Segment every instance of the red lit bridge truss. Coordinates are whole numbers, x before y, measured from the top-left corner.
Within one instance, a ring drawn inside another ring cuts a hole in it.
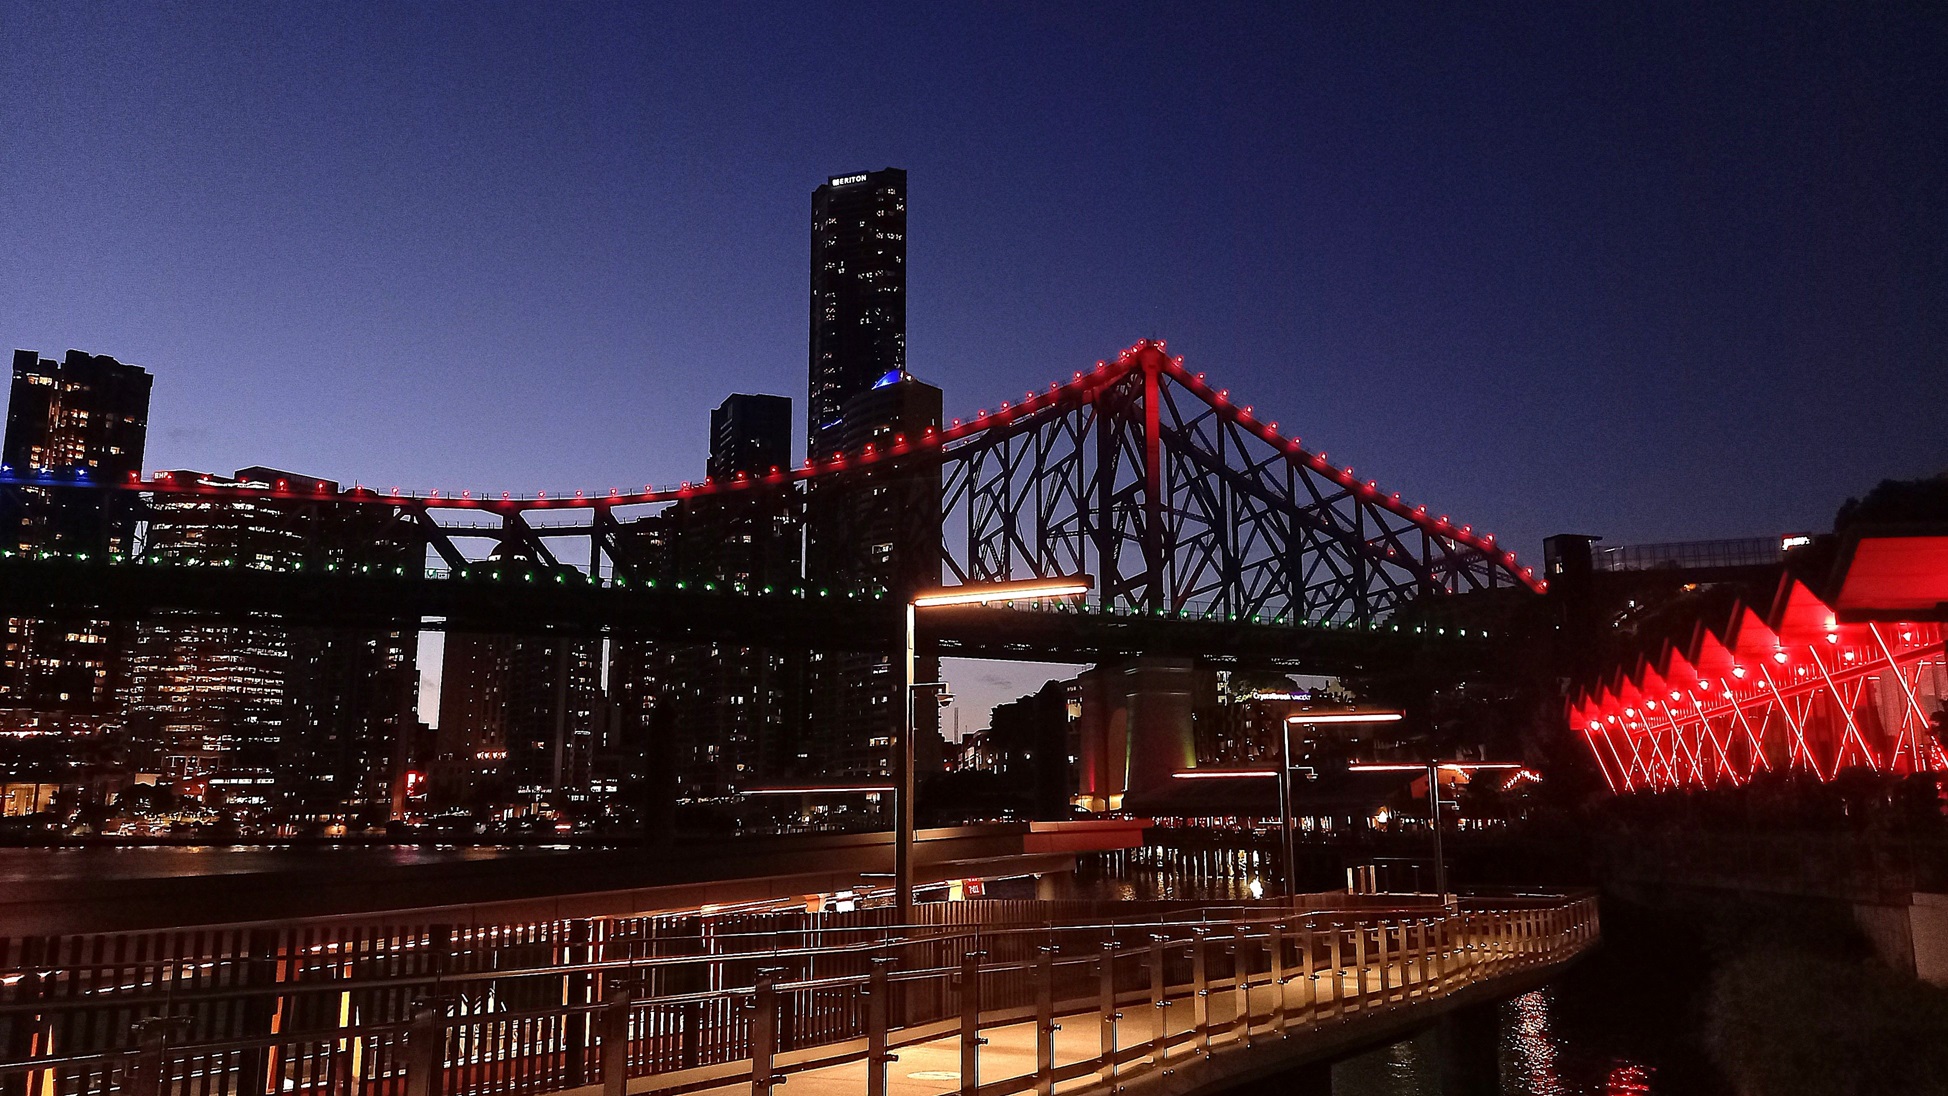
[[[1948,694],[1942,623],[1906,620],[1848,621],[1798,580],[1786,576],[1768,614],[1741,604],[1721,627],[1697,624],[1688,643],[1669,645],[1572,699],[1569,714],[1614,791],[1739,785],[1764,772],[1799,771],[1829,780],[1850,766],[1904,774],[1948,770],[1948,758],[1931,734],[1931,724]]]
[[[891,444],[725,481],[522,497],[507,492],[415,491],[280,480],[243,486],[165,474],[94,486],[77,476],[0,477],[0,484],[39,489],[110,488],[153,496],[244,497],[296,513],[306,506],[342,526],[350,503],[374,544],[419,544],[455,571],[489,556],[558,565],[566,559],[594,580],[636,581],[647,568],[624,531],[628,518],[671,503],[769,491],[797,500],[806,484],[907,476],[937,477],[941,493],[942,577],[949,583],[1085,573],[1097,576],[1102,606],[1115,611],[1185,613],[1293,624],[1373,625],[1404,602],[1427,595],[1542,584],[1490,535],[1457,523],[1334,464],[1191,372],[1158,341],[1144,341],[1066,381]],[[564,537],[586,545],[557,552]]]

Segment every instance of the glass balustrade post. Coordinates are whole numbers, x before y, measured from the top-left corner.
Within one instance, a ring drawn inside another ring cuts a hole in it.
[[[773,1070],[777,1044],[778,1005],[775,983],[779,971],[766,969],[758,971],[751,999],[747,1004],[752,1012],[750,1032],[751,1061],[751,1091],[754,1096],[770,1096],[778,1082]]]
[[[1364,1012],[1369,1006],[1368,927],[1363,921],[1354,925],[1356,990],[1355,1007]]]
[[[1193,1012],[1193,1033],[1196,1049],[1200,1056],[1209,1057],[1210,1050],[1209,976],[1208,965],[1208,938],[1202,927],[1194,929],[1191,942],[1193,990],[1192,1006]]]
[[[1232,946],[1232,957],[1235,1009],[1233,1024],[1236,1037],[1241,1044],[1248,1047],[1251,1040],[1251,1015],[1249,993],[1250,989],[1251,943],[1246,926],[1236,926]]]
[[[1286,1037],[1286,1028],[1288,1015],[1286,992],[1287,977],[1286,948],[1289,928],[1285,922],[1279,922],[1272,927],[1269,943],[1269,963],[1271,983],[1273,988],[1271,1017],[1274,1028],[1282,1038]]]
[[[887,1050],[889,1041],[891,985],[889,975],[895,960],[884,957],[874,957],[871,962],[866,991],[867,999],[868,1052],[867,1057],[867,1096],[885,1096],[887,1089],[887,1066],[899,1058]]]
[[[609,993],[601,1019],[601,1076],[604,1096],[625,1096],[628,1078],[629,1027],[632,993],[628,987],[618,987]]]
[[[1101,1077],[1114,1089],[1117,1072],[1117,1025],[1123,1015],[1117,1010],[1116,972],[1115,967],[1117,951],[1114,939],[1102,942],[1098,961],[1100,1032],[1100,1059],[1102,1063]]]
[[[1034,972],[1035,986],[1036,1039],[1035,1088],[1037,1096],[1053,1096],[1055,1060],[1055,1035],[1061,1028],[1054,1018],[1054,993],[1057,946],[1044,946],[1039,948]]]
[[[980,1086],[979,1073],[980,1048],[986,1041],[980,1034],[981,995],[980,990],[980,968],[985,952],[975,951],[963,954],[960,970],[960,1029],[959,1042],[961,1083],[960,1090],[963,1096],[976,1096]]]
[[[1152,1030],[1150,1061],[1159,1067],[1164,1062],[1168,1048],[1168,1016],[1170,1001],[1167,996],[1166,965],[1167,961],[1166,937],[1154,934],[1151,938],[1149,965],[1151,989],[1151,1001],[1154,1018],[1154,1026]]]

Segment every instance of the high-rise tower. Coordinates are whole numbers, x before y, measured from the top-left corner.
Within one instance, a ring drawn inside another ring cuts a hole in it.
[[[791,406],[788,397],[757,394],[732,394],[712,414],[707,475],[720,480],[732,478],[739,473],[760,477],[775,468],[788,468],[790,464],[790,440]]]
[[[905,368],[906,293],[906,171],[890,167],[878,171],[832,177],[814,191],[811,248],[810,369],[807,411],[809,456],[827,456],[839,447],[846,402],[886,376],[900,374]]]
[[[142,468],[152,376],[140,367],[123,364],[112,357],[69,350],[61,362],[41,358],[33,351],[18,349],[15,353],[4,443],[0,447],[0,466],[15,476],[46,476],[50,482],[120,482]],[[47,491],[36,487],[20,487],[0,501],[6,547],[22,550],[49,550],[100,555],[130,551],[136,520],[134,502],[111,493]]]
[[[27,349],[15,352],[4,442],[0,444],[0,469],[15,477],[59,483],[120,482],[141,471],[152,378],[147,371],[111,358],[70,350],[58,364]],[[10,734],[96,733],[117,722],[115,702],[125,664],[125,630],[107,621],[16,617],[0,622],[5,651],[0,661],[0,731]],[[111,491],[57,491],[29,484],[0,489],[0,547],[24,551],[51,551],[98,557],[132,551],[136,521],[135,500]]]

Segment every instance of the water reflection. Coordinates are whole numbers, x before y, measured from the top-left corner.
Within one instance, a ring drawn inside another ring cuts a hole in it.
[[[1658,1073],[1652,1065],[1618,1056],[1603,1044],[1600,1033],[1563,1030],[1554,1022],[1558,990],[1547,986],[1507,1001],[1500,1007],[1500,1071],[1504,1096],[1715,1096],[1717,1089],[1671,1086],[1654,1083]],[[1334,1071],[1335,1096],[1439,1096],[1438,1040],[1431,1032],[1340,1064]]]
[[[1620,933],[1551,984],[1502,1003],[1498,1010],[1499,1068],[1503,1096],[1732,1096],[1731,1091],[1705,1063],[1696,1042],[1698,981],[1687,982],[1655,945]],[[1214,850],[1174,853],[1151,849],[1125,859],[1107,859],[1077,880],[1084,894],[1127,899],[1164,898],[1223,900],[1247,897],[1251,880],[1276,880],[1278,871],[1273,857],[1249,851]],[[1334,1068],[1334,1096],[1440,1096],[1439,1041],[1432,1031],[1339,1064]],[[1273,1078],[1231,1096],[1284,1093],[1289,1086]],[[1662,972],[1656,981],[1644,976],[1652,969]]]
[[[1512,1043],[1516,1082],[1523,1087],[1517,1090],[1540,1096],[1561,1096],[1566,1092],[1556,1068],[1556,1049],[1549,1027],[1549,996],[1547,990],[1536,990],[1514,999],[1508,1006],[1515,1014],[1505,1042]]]

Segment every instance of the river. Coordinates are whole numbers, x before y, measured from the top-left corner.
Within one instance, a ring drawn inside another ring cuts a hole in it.
[[[1672,946],[1666,925],[1646,924],[1624,911],[1605,910],[1605,945],[1548,985],[1499,1006],[1500,1072],[1504,1096],[1734,1096],[1733,1089],[1710,1067],[1700,1041],[1708,968],[1700,952]],[[1250,896],[1254,879],[1262,886],[1277,870],[1265,854],[1240,852],[1216,866],[1208,853],[1180,870],[1127,866],[1080,873],[1077,892],[1127,899],[1150,898],[1238,899]],[[1424,1035],[1334,1066],[1334,1096],[1440,1096],[1432,1038]],[[1287,1096],[1290,1083],[1276,1078],[1236,1090],[1228,1096]]]

